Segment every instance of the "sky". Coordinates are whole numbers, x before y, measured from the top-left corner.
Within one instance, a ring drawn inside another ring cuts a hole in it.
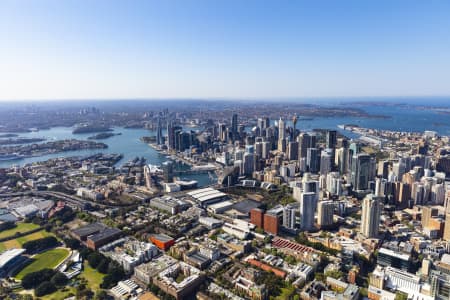
[[[205,1],[183,0],[178,1],[102,0],[89,1],[77,0],[0,0],[0,100],[105,99],[146,98],[199,98],[204,99],[239,98],[268,98],[416,96],[450,96],[450,1],[383,0],[369,1],[329,0],[293,1],[213,0]]]

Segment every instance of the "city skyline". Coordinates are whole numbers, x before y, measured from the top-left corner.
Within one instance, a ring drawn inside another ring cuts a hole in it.
[[[395,1],[379,1],[372,3],[354,1],[313,3],[309,2],[270,2],[263,6],[257,1],[205,2],[201,1],[141,2],[126,3],[103,1],[81,5],[77,2],[46,1],[23,3],[15,1],[6,1],[1,4],[0,17],[0,38],[3,44],[0,50],[1,80],[0,100],[69,99],[189,98],[212,99],[258,99],[277,98],[415,96],[449,96],[450,91],[445,79],[450,75],[450,56],[448,2]]]

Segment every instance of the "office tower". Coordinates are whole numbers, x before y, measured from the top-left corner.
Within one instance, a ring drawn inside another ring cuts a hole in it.
[[[291,140],[294,141],[296,137],[296,127],[298,120],[297,115],[294,115],[293,120],[292,118],[293,125],[293,129],[291,137]]]
[[[294,141],[290,141],[288,145],[287,151],[287,155],[289,160],[297,160],[298,158],[298,148],[299,150],[298,142]]]
[[[375,196],[380,197],[385,195],[382,195],[382,182],[380,178],[376,178],[375,181],[375,190],[374,192]]]
[[[446,195],[446,191],[445,187],[443,183],[439,183],[441,184],[436,184],[432,186],[431,193],[431,201],[433,205],[443,205],[445,202]]]
[[[432,218],[438,215],[438,209],[436,208],[425,206],[422,209],[422,221],[421,219],[422,226],[423,228],[428,227],[429,227],[431,222],[430,221]]]
[[[302,158],[306,158],[307,156],[307,149],[310,148],[315,148],[316,146],[316,136],[314,135],[310,135],[306,133],[301,133],[297,138],[297,140],[299,144],[299,157]]]
[[[337,143],[337,131],[335,130],[328,130],[326,133],[326,148],[334,149],[336,147]]]
[[[322,201],[318,202],[318,217],[317,222],[320,228],[328,227],[329,226],[333,225],[334,205],[333,201]]]
[[[253,153],[245,153],[243,157],[243,174],[249,176],[251,176],[254,170],[255,166],[255,157]]]
[[[309,172],[314,173],[318,173],[320,169],[320,153],[319,149],[315,148],[308,148],[307,151],[307,167]]]
[[[405,183],[400,183],[399,191],[398,204],[399,208],[404,208],[408,207],[408,202],[411,198],[411,187],[409,184]]]
[[[332,154],[333,150],[328,148],[321,151],[320,162],[320,174],[325,175],[330,172],[331,172],[332,168]]]
[[[263,142],[256,142],[254,146],[255,155],[259,158],[262,158],[263,156]]]
[[[248,145],[248,143],[245,147],[245,153],[255,154],[254,153],[254,146],[252,145]]]
[[[281,117],[278,123],[278,148],[277,146],[278,151],[283,152],[287,151],[286,150],[286,140],[285,138],[286,130],[284,121],[283,121]]]
[[[331,193],[329,194],[336,195],[341,195],[342,193],[342,179],[340,178],[340,174],[337,172],[331,172],[326,175],[326,183],[327,191]]]
[[[283,210],[283,223],[282,223],[285,228],[291,229],[295,229],[296,227],[296,219],[295,221],[296,215],[296,210],[293,206],[287,205]]]
[[[302,183],[302,185],[303,191],[308,193],[311,192],[318,194],[319,192],[319,181],[313,180],[312,180],[306,176],[304,176]]]
[[[354,155],[352,161],[351,180],[354,190],[360,191],[363,190],[367,190],[369,187],[369,181],[373,181],[374,176],[373,172],[375,169],[375,161],[369,154],[359,153],[361,154]]]
[[[152,187],[152,181],[150,169],[148,165],[145,165],[144,168],[144,172],[145,184],[147,189],[151,189]]]
[[[264,119],[262,118],[258,118],[257,121],[257,126],[260,130],[261,133],[265,128],[264,123]]]
[[[444,228],[443,239],[446,241],[450,241],[450,212],[448,211],[446,211],[445,216],[445,223]]]
[[[173,162],[171,161],[167,161],[162,163],[162,168],[164,181],[167,183],[169,183],[173,181]]]
[[[390,164],[389,161],[385,160],[386,161],[380,161],[378,164],[378,170],[377,175],[378,175],[385,179],[388,179],[389,172],[390,168]]]
[[[232,116],[231,125],[231,137],[233,142],[236,142],[234,141],[238,140],[238,116],[237,114],[233,114]]]
[[[377,238],[379,231],[380,220],[381,208],[381,201],[382,201],[381,197],[377,197],[373,194],[369,194],[363,199],[362,206],[361,228],[361,232],[365,237],[370,238]]]
[[[300,193],[299,205],[300,217],[300,229],[306,231],[312,230],[314,227],[314,215],[316,210],[318,198],[318,194],[313,192],[304,192],[304,191]]]
[[[271,147],[271,143],[267,141],[266,141],[262,143],[262,158],[265,159],[269,158]]]
[[[227,140],[227,131],[226,124],[222,123],[220,123],[218,124],[219,136],[219,140],[223,141],[224,142],[228,141]]]
[[[162,116],[158,115],[157,128],[157,145],[162,145],[163,143],[162,128],[161,117]]]
[[[343,147],[336,150],[336,158],[335,156],[336,165],[338,166],[338,170],[342,175],[348,173],[348,166],[349,160],[348,158],[349,152],[348,148],[345,148]]]
[[[399,161],[394,163],[393,164],[392,170],[394,174],[395,174],[397,178],[401,179],[403,175],[406,171],[406,167],[405,164]]]
[[[419,183],[420,182],[414,182],[412,188],[411,196],[413,200],[415,205],[422,205],[424,202],[424,191],[425,193],[424,185]]]
[[[269,128],[270,126],[270,119],[271,118],[268,117],[264,118],[264,121],[263,125],[264,123],[264,128]]]

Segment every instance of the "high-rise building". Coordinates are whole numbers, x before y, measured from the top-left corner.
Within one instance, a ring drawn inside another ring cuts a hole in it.
[[[314,229],[314,215],[316,210],[318,198],[318,194],[314,192],[304,192],[304,191],[300,193],[299,205],[300,217],[300,229],[307,231]]]
[[[337,131],[335,130],[328,130],[326,133],[326,148],[334,149],[336,147],[337,143]]]
[[[234,143],[237,139],[238,141],[238,116],[237,114],[233,114],[232,116],[231,125],[231,134],[232,140]]]
[[[255,208],[250,211],[250,222],[259,228],[263,228],[264,216],[264,211],[258,208]]]
[[[316,148],[308,148],[307,151],[307,167],[309,172],[314,173],[318,173],[320,170],[320,150]]]
[[[243,159],[243,166],[244,170],[243,171],[244,175],[251,176],[253,172],[255,169],[255,155],[252,153],[245,153]]]
[[[450,241],[450,212],[447,211],[445,215],[445,224],[444,228],[443,239],[447,241]]]
[[[265,231],[272,234],[277,235],[279,231],[279,219],[277,215],[269,213],[264,214],[264,218],[263,222],[264,230]]]
[[[351,179],[354,190],[360,191],[363,190],[367,190],[369,187],[369,181],[373,181],[374,177],[375,164],[375,160],[369,155],[364,153],[361,153],[353,156],[352,162]]]
[[[289,205],[283,208],[283,226],[286,228],[291,229],[295,229],[296,227],[296,210],[293,206],[289,206]]]
[[[330,172],[332,171],[332,156],[333,150],[329,148],[328,148],[321,151],[320,162],[320,173],[321,175],[325,175]]]
[[[162,163],[162,168],[164,180],[167,183],[169,183],[173,181],[173,162],[171,161],[167,161]]]
[[[307,133],[301,133],[297,138],[297,140],[299,144],[299,157],[302,158],[306,158],[307,156],[307,149],[310,148],[315,148],[316,146],[316,136],[314,135],[310,135]]]
[[[287,148],[287,155],[289,160],[297,160],[298,158],[298,151],[299,147],[298,146],[298,142],[294,141],[290,141]]]
[[[317,222],[320,228],[328,227],[329,226],[333,225],[334,205],[333,201],[319,201],[318,204],[318,217]]]
[[[375,238],[378,236],[380,223],[381,205],[382,197],[377,197],[373,194],[369,194],[363,199],[362,206],[361,228],[361,232],[365,237],[370,238]]]
[[[262,158],[264,159],[268,159],[270,154],[271,148],[271,143],[268,141],[266,141],[262,143]]]
[[[158,115],[157,131],[157,135],[156,142],[157,140],[157,145],[161,145],[163,144],[162,127],[161,117],[162,116]]]
[[[278,122],[278,148],[277,146],[278,151],[283,152],[287,151],[286,150],[286,133],[285,122],[284,122],[281,117],[280,120]]]

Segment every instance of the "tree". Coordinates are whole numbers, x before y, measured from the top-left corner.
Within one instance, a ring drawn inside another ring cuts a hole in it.
[[[103,259],[103,255],[100,254],[96,252],[91,252],[93,253],[89,254],[87,258],[90,266],[93,268],[97,268],[97,267]]]
[[[53,236],[48,237],[26,242],[21,246],[25,249],[26,249],[27,253],[31,253],[50,248],[54,247],[58,245],[58,243],[57,239]]]
[[[109,264],[110,263],[108,259],[103,259],[98,265],[96,269],[101,273],[106,274],[108,272]]]
[[[65,242],[66,246],[74,250],[75,250],[79,249],[81,245],[80,243],[77,239],[71,238],[68,238],[64,239],[64,244]]]
[[[110,298],[106,292],[105,290],[101,290],[97,292],[95,296],[94,300],[105,300],[110,299]]]
[[[51,278],[51,282],[56,286],[61,287],[65,286],[68,280],[68,278],[63,274],[59,272],[58,272]]]
[[[44,282],[42,282],[35,290],[35,296],[39,297],[42,296],[49,294],[50,294],[56,291],[56,289],[55,285],[50,282],[46,281]]]
[[[24,289],[31,289],[36,287],[45,281],[50,281],[53,276],[54,276],[55,272],[54,270],[50,269],[43,269],[36,272],[29,273],[24,276],[21,283]]]

